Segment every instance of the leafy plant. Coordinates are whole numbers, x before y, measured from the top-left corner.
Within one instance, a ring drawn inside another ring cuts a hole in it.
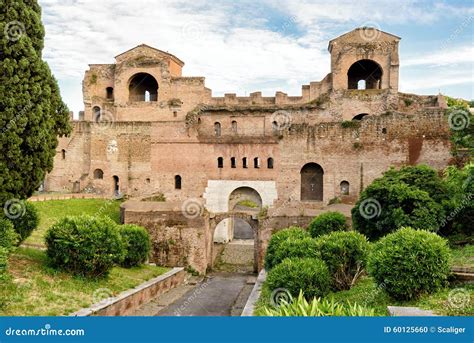
[[[422,230],[415,230],[411,228],[403,228],[386,236],[375,244],[369,257],[368,267],[369,273],[375,280],[379,287],[383,288],[391,297],[402,300],[418,298],[422,293],[432,293],[447,285],[447,279],[450,273],[450,251],[446,240],[434,233]]]
[[[332,276],[332,283],[334,288],[338,290],[343,290],[350,289],[359,279],[362,276],[366,266],[370,247],[366,237],[357,232],[352,231],[350,232],[335,232],[322,236],[318,240],[318,244],[321,258],[326,264]]]
[[[305,238],[306,237],[310,237],[309,233],[303,229],[299,227],[290,227],[285,229],[284,229],[277,232],[272,235],[269,241],[268,247],[266,251],[265,259],[264,263],[267,270],[269,270],[276,264],[274,260],[276,252],[282,242],[290,238],[297,239]]]
[[[288,258],[269,271],[266,281],[266,286],[272,291],[280,289],[285,289],[293,296],[297,296],[301,290],[304,292],[305,296],[309,298],[321,296],[325,296],[330,291],[330,275],[327,267],[322,260],[315,258]]]
[[[287,258],[316,258],[320,257],[318,243],[312,238],[308,237],[295,239],[291,237],[283,241],[282,241],[275,253],[273,260],[273,265],[272,267],[277,265]]]
[[[303,292],[300,292],[297,298],[292,299],[288,302],[282,300],[282,302],[277,308],[269,307],[264,307],[262,311],[262,316],[275,316],[279,317],[300,316],[309,317],[332,316],[374,316],[374,310],[363,307],[357,304],[348,304],[350,303],[343,304],[335,302],[334,299],[328,299],[314,298],[309,301],[303,296]]]
[[[27,201],[21,201],[22,210],[22,214],[17,218],[10,219],[13,224],[14,228],[18,235],[18,239],[17,244],[19,245],[31,235],[34,230],[38,227],[39,221],[39,217],[37,209],[35,208],[33,204]]]
[[[47,255],[52,266],[72,273],[78,275],[89,277],[102,277],[106,276],[115,263],[119,263],[123,260],[125,252],[124,247],[117,225],[109,217],[76,216],[78,217],[66,217],[61,220],[48,229],[45,238],[47,249]]]
[[[125,256],[121,264],[124,267],[130,267],[137,266],[144,263],[148,258],[151,248],[151,244],[149,235],[147,230],[143,227],[131,224],[127,224],[125,225],[121,225],[119,230],[124,246],[125,252]]]
[[[0,218],[0,248],[4,248],[7,252],[10,252],[13,248],[13,247],[17,245],[18,239],[18,235],[14,229],[13,225],[9,220],[2,218]]]
[[[345,216],[339,212],[329,211],[331,212],[326,212],[314,218],[308,226],[308,230],[313,238],[335,231],[343,231],[348,229]]]

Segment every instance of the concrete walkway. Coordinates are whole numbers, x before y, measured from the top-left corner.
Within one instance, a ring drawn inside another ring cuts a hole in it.
[[[156,315],[161,316],[240,316],[247,299],[253,287],[255,280],[255,276],[247,274],[231,273],[214,273],[207,277]]]

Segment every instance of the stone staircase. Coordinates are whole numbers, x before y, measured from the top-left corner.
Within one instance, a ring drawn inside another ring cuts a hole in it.
[[[213,269],[217,271],[236,272],[253,272],[254,260],[254,240],[234,240],[224,246],[222,253],[218,256],[217,260]]]

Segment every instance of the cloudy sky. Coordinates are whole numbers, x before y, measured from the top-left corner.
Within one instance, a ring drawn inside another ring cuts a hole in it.
[[[207,85],[217,97],[229,92],[244,96],[254,91],[262,91],[264,95],[274,95],[275,91],[282,91],[292,95],[300,95],[302,84],[321,80],[330,70],[327,41],[359,26],[372,26],[402,37],[400,45],[401,72],[400,79],[400,91],[422,94],[436,94],[440,91],[444,94],[467,99],[474,99],[473,44],[474,7],[472,1],[361,0],[357,1],[313,0],[236,0],[232,1],[206,0],[185,1],[181,0],[39,0],[42,7],[46,34],[44,55],[59,82],[63,97],[73,112],[83,109],[81,85],[82,77],[89,64],[114,62],[114,56],[139,44],[144,43],[174,54],[185,62],[184,76],[205,76]]]

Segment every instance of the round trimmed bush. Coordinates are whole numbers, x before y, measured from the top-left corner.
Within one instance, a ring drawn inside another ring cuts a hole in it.
[[[446,240],[434,233],[422,230],[415,230],[411,228],[403,228],[386,236],[375,244],[369,256],[368,267],[369,273],[380,287],[384,288],[389,295],[395,299],[405,300],[417,298],[421,293],[432,293],[446,285],[450,269],[449,263],[450,251]]]
[[[288,258],[276,266],[269,272],[266,280],[266,284],[271,292],[279,288],[286,289],[293,297],[297,297],[301,290],[306,298],[310,299],[314,297],[321,297],[327,295],[330,290],[330,275],[327,267],[321,259],[313,258]]]
[[[23,214],[17,218],[10,219],[13,224],[14,228],[17,233],[19,238],[18,237],[17,245],[19,245],[30,236],[33,231],[38,227],[39,221],[39,217],[37,209],[35,208],[33,204],[27,201],[22,201],[23,210]]]
[[[66,217],[61,220],[49,228],[46,234],[45,239],[47,250],[47,255],[52,266],[72,273],[78,275],[89,277],[99,277],[106,276],[115,263],[120,263],[123,259],[125,252],[122,240],[117,225],[109,217],[76,216],[78,217]]]
[[[287,258],[316,258],[320,257],[318,244],[316,240],[312,238],[308,237],[296,239],[290,237],[280,243],[274,255],[273,262],[273,267],[277,265]]]
[[[18,241],[18,235],[14,229],[14,227],[10,220],[9,220],[5,218],[0,218],[0,247],[4,248],[8,251],[11,251]]]
[[[425,229],[429,231],[437,231],[439,228],[444,217],[444,211],[442,206],[434,201],[427,192],[401,182],[381,178],[376,180],[363,191],[358,201],[352,210],[352,224],[354,229],[366,235],[368,239],[374,241],[402,227],[411,227],[415,229]]]
[[[357,232],[350,231],[344,232],[335,232],[321,236],[318,240],[319,249],[321,258],[326,264],[332,277],[332,285],[337,290],[341,290],[350,289],[356,282],[362,274],[366,266],[370,248],[370,245],[365,236]]]
[[[289,238],[298,239],[310,237],[309,233],[303,229],[299,227],[290,227],[285,229],[284,229],[277,232],[272,235],[269,242],[265,257],[265,267],[268,271],[275,265],[274,260],[275,254],[278,248],[281,243]]]
[[[315,238],[328,233],[335,231],[344,231],[348,229],[345,216],[339,212],[330,211],[322,214],[314,218],[309,225],[308,229],[312,237]]]
[[[151,248],[151,244],[149,235],[148,231],[144,228],[140,226],[131,224],[125,225],[120,225],[120,233],[124,246],[125,252],[125,256],[121,264],[122,266],[126,267],[130,267],[137,266],[144,263],[148,258]]]

